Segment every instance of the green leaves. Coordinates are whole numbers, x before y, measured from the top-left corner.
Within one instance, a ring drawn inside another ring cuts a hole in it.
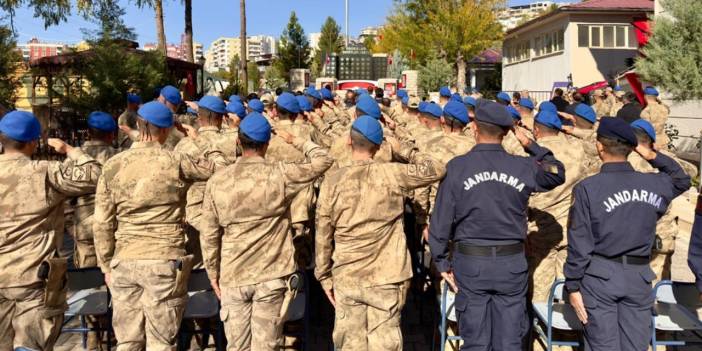
[[[283,74],[287,76],[290,69],[297,68],[310,68],[310,54],[311,50],[308,39],[305,35],[304,30],[298,21],[295,11],[291,13],[290,19],[280,39],[278,46],[278,59],[273,63]]]
[[[17,49],[15,37],[10,28],[4,26],[0,26],[0,104],[9,109],[13,109],[17,96],[17,91],[21,86],[21,82],[17,72],[22,58]]]

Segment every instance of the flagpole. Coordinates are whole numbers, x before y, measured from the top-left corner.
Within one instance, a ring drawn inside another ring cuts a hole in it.
[[[345,0],[345,25],[346,35],[345,42],[347,48],[349,45],[349,0]]]

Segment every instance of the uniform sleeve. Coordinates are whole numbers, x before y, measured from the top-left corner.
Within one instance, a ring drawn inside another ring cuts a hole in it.
[[[69,153],[67,159],[62,162],[51,162],[47,171],[47,178],[49,183],[55,190],[64,195],[70,197],[82,195],[94,192],[101,173],[102,166],[98,162],[78,148],[73,148]]]
[[[201,209],[200,228],[200,240],[202,251],[204,265],[210,279],[219,279],[221,255],[221,237],[222,229],[220,225],[217,209],[213,198],[216,194],[213,190],[213,186],[212,182],[208,182],[205,189],[204,197]]]
[[[526,149],[526,151],[535,158],[536,164],[534,165],[535,173],[536,192],[545,192],[553,189],[565,182],[565,169],[563,164],[555,158],[552,152],[548,149],[540,146],[535,142],[531,142]]]
[[[698,195],[697,204],[692,230],[688,253],[688,265],[695,276],[696,285],[698,290],[702,293],[702,195]]]
[[[433,259],[439,272],[446,272],[451,270],[451,264],[449,260],[449,241],[453,239],[454,232],[455,210],[455,197],[453,192],[456,186],[451,176],[452,172],[449,171],[447,177],[440,183],[436,199],[436,203],[431,218],[429,229],[429,238],[428,242]]]
[[[570,210],[569,216],[567,257],[564,269],[564,274],[566,278],[566,288],[571,291],[579,290],[580,286],[580,282],[590,262],[594,247],[594,237],[592,232],[589,201],[587,194],[583,186],[579,184],[573,189],[574,202]]]
[[[317,203],[316,216],[315,250],[316,254],[315,265],[315,276],[320,283],[325,289],[329,289],[333,286],[332,273],[333,261],[332,263],[334,228],[331,218],[331,202],[329,198],[329,182],[325,180],[321,186],[319,196]]]
[[[112,194],[106,179],[103,176],[98,183],[95,201],[95,209],[93,219],[93,231],[95,248],[98,263],[103,273],[109,273],[111,269],[110,266],[115,250],[115,232],[117,227],[116,212],[116,205],[113,199]]]
[[[591,156],[598,157],[598,153],[596,147],[596,131],[593,129],[588,129],[574,128],[571,134],[574,137],[581,140],[583,146],[586,153]]]
[[[193,158],[184,154],[178,154],[181,173],[182,178],[187,181],[206,181],[214,173],[218,166],[218,163],[223,164],[227,162],[222,161],[216,162],[220,158],[224,159],[221,152],[206,152],[204,158]]]
[[[650,161],[651,166],[658,169],[661,172],[669,176],[672,181],[672,188],[673,198],[678,196],[690,188],[691,180],[690,176],[686,174],[680,165],[671,158],[659,152],[656,154],[656,158]]]
[[[329,155],[327,150],[316,144],[311,141],[306,141],[300,138],[294,138],[293,145],[297,148],[302,150],[306,157],[305,161],[297,162],[279,162],[280,166],[285,179],[285,184],[286,198],[292,199],[297,193],[321,176],[326,170],[330,168],[334,161]]]

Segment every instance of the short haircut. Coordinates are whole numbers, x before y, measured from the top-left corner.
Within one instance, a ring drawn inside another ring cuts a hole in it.
[[[582,102],[584,99],[581,93],[577,92],[574,92],[572,96],[573,100],[577,102]]]
[[[638,99],[635,93],[631,92],[628,92],[624,94],[624,99],[628,100],[630,102],[638,102]]]
[[[556,88],[554,91],[554,95],[558,96],[562,96],[564,92],[563,91],[561,88]]]
[[[515,91],[512,96],[513,98],[513,99],[517,100],[521,99],[521,95],[520,93]]]
[[[145,135],[156,136],[161,128],[157,126],[152,124],[140,117],[137,120],[137,122],[138,128],[141,135]]]
[[[643,130],[639,128],[633,128],[634,134],[636,135],[638,143],[641,144],[649,145],[653,144],[653,141],[649,135]]]
[[[378,87],[376,88],[375,89],[375,94],[376,98],[382,98],[384,95],[384,90],[382,88]]]
[[[105,140],[109,138],[114,135],[114,132],[106,131],[99,130],[94,128],[88,128],[88,132],[92,140]]]
[[[323,87],[330,91],[332,91],[332,88],[330,84],[327,84]]]
[[[369,140],[362,134],[358,131],[352,128],[350,134],[352,145],[352,149],[366,151],[370,152],[380,147]]]
[[[276,96],[280,96],[283,92],[283,91],[282,87],[278,87],[277,89],[276,87],[275,94]]]
[[[368,114],[364,111],[359,107],[357,105],[355,109],[357,116],[368,115]]]
[[[276,104],[276,109],[278,118],[281,119],[290,119],[295,115],[282,107]]]
[[[625,143],[614,138],[603,136],[597,136],[597,140],[603,145],[604,151],[608,154],[615,156],[626,157],[633,151],[633,147]]]
[[[13,139],[1,133],[0,134],[0,144],[2,144],[3,149],[8,150],[6,149],[17,150],[22,150],[28,146],[29,142],[21,142]]]
[[[249,150],[260,151],[264,148],[267,143],[264,143],[256,141],[250,138],[241,130],[239,130],[238,134],[238,138],[243,150]]]
[[[595,124],[582,117],[575,115],[576,121],[576,125],[580,127],[581,126],[592,128],[592,126]]]
[[[538,126],[539,130],[546,133],[547,134],[558,134],[559,132],[559,130],[543,124],[535,120],[534,123],[535,126]]]
[[[198,118],[210,120],[210,121],[216,118],[221,118],[224,116],[221,114],[219,114],[208,109],[204,108],[199,108],[198,111]]]
[[[255,93],[250,93],[248,96],[247,94],[246,101],[250,101],[254,99],[259,99],[258,95]]]
[[[455,128],[465,128],[466,124],[465,124],[461,121],[451,116],[444,115],[443,117],[446,125],[447,126],[452,129]]]
[[[374,91],[374,87],[372,86],[368,86],[367,89],[366,89],[369,94],[373,94]]]
[[[479,131],[479,134],[488,136],[493,137],[502,137],[507,134],[509,127],[504,127],[490,123],[477,120],[475,121]]]

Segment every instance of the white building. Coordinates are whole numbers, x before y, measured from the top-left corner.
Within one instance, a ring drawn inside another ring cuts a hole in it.
[[[574,86],[584,86],[596,82],[612,79],[619,73],[629,68],[638,54],[638,44],[633,21],[643,19],[653,14],[653,0],[591,0],[585,2],[569,5],[527,22],[506,32],[503,44],[503,58],[502,89],[509,91],[526,89],[532,91],[551,91],[555,82],[568,82],[569,76]]]
[[[566,3],[557,4],[552,1],[538,1],[527,4],[509,7],[499,12],[497,16],[498,21],[503,27],[505,31],[514,28],[521,22],[532,19],[542,14],[555,4],[555,5],[560,6],[566,5]]]
[[[241,46],[240,38],[228,37],[221,37],[212,42],[205,54],[206,63],[205,64],[205,70],[212,72],[222,70],[228,70],[229,65],[233,57],[240,54]],[[262,56],[276,54],[276,41],[274,37],[270,36],[258,35],[260,36],[252,36],[247,38],[247,53],[246,51],[247,60],[254,61]]]

